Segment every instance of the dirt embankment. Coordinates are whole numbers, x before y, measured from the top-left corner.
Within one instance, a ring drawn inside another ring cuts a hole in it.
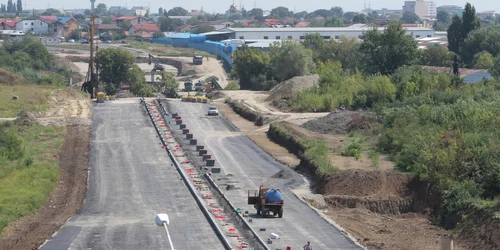
[[[36,112],[24,111],[20,113],[16,123],[23,126],[29,126],[35,122],[45,125],[66,126],[65,138],[58,155],[59,161],[59,181],[54,192],[49,197],[47,203],[34,214],[23,217],[19,220],[8,225],[4,230],[0,239],[0,249],[36,249],[55,232],[59,230],[62,225],[79,210],[83,203],[87,187],[87,180],[89,160],[91,131],[91,101],[74,89],[68,88],[55,91],[49,99],[50,109],[46,112],[41,114]]]
[[[315,74],[316,75],[304,76],[300,76],[294,77],[281,83],[277,85],[269,91],[269,97],[265,100],[271,103],[275,106],[283,110],[288,110],[291,106],[293,101],[297,95],[297,94],[306,89],[308,89],[317,85],[319,81],[319,75]]]
[[[266,116],[259,112],[251,109],[249,108],[241,102],[229,98],[224,101],[233,109],[234,113],[235,112],[244,118],[252,122],[257,126],[261,126],[270,122],[273,120],[271,117]]]
[[[59,182],[55,190],[50,196],[47,204],[40,209],[33,215],[26,216],[6,227],[0,239],[0,249],[37,249],[47,239],[54,233],[72,216],[79,210],[84,201],[87,184],[87,175],[89,160],[90,138],[90,126],[86,125],[70,125],[66,127],[67,132],[59,156],[59,165],[60,171]]]
[[[302,127],[315,132],[322,134],[345,134],[351,132],[352,130],[367,129],[372,128],[374,124],[377,124],[377,118],[375,114],[371,112],[359,111],[355,111],[341,110],[343,111],[332,112],[326,116],[311,120],[303,124]]]

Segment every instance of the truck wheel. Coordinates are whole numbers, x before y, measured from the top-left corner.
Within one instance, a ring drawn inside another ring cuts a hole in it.
[[[280,208],[279,212],[278,213],[278,217],[281,218],[282,218],[283,214],[283,208]]]
[[[260,215],[261,214],[261,210],[260,207],[257,207],[257,215]]]

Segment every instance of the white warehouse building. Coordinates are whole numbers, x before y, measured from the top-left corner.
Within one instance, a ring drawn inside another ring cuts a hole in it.
[[[342,36],[359,38],[363,33],[374,28],[371,27],[330,27],[298,28],[232,28],[228,27],[213,32],[205,33],[207,35],[218,35],[224,37],[224,39],[258,40],[285,40],[289,39],[294,40],[298,40],[303,39],[306,34],[313,34],[318,33],[325,39],[338,39]],[[406,27],[407,34],[415,38],[434,37],[436,32],[433,29],[421,27]],[[379,26],[378,30],[382,32],[385,28]]]

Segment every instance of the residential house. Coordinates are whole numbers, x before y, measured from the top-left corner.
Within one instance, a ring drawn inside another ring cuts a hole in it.
[[[282,21],[278,19],[264,19],[266,20],[262,23],[262,27],[279,27],[284,25],[285,23]]]
[[[489,11],[485,11],[477,13],[477,15],[481,18],[486,18],[495,19],[496,14],[495,11],[496,10],[487,10]]]
[[[4,20],[0,20],[0,30],[16,30],[16,23],[19,21],[12,20],[2,19]]]
[[[235,24],[234,22],[226,20],[215,20],[217,21],[204,22],[199,24],[206,24],[211,26],[215,28],[215,30],[219,30],[224,28],[228,28]]]
[[[78,29],[80,25],[79,22],[75,19],[71,17],[57,17],[56,20],[63,25],[63,36],[67,36],[73,31]]]
[[[169,16],[169,18],[174,19],[178,19],[184,22],[185,23],[191,18],[193,17],[191,16]]]
[[[406,1],[404,2],[403,11],[406,12],[410,12],[415,14],[420,17],[427,16],[428,14],[426,2],[423,0],[417,0],[413,1]]]
[[[57,16],[40,16],[39,20],[47,23],[48,25],[48,30],[46,34],[50,36],[61,37],[65,36],[65,28],[63,23],[59,21]],[[78,27],[79,26],[75,27],[78,28]]]
[[[156,24],[133,24],[129,31],[129,35],[133,36],[134,35],[138,35],[144,37],[149,37],[150,34],[152,38],[152,34],[156,32],[160,32],[160,30]]]
[[[31,33],[35,35],[45,35],[49,33],[49,22],[41,19],[35,20],[37,19],[25,19],[27,20],[22,20],[16,23],[16,30],[18,31],[22,31],[26,33]]]
[[[94,28],[95,28],[95,34],[98,34],[100,38],[101,37],[106,37],[111,36],[117,33],[122,29],[115,24],[96,24]]]
[[[124,22],[128,21],[129,22],[133,25],[138,24],[148,24],[149,22],[149,20],[141,16],[122,16],[120,17],[114,17],[113,20],[116,24],[118,26],[119,26]]]
[[[175,29],[178,32],[190,33],[199,26],[196,25],[192,26],[194,25],[185,24],[185,25],[180,26]]]
[[[310,27],[311,26],[311,22],[302,21],[298,23],[295,25],[295,27],[300,28]]]

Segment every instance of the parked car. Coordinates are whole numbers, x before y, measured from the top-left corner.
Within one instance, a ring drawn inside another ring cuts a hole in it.
[[[218,116],[219,114],[218,109],[214,106],[210,106],[208,111],[208,115],[210,116],[213,115]]]
[[[79,41],[81,42],[79,43],[84,44],[89,44],[90,42],[88,40],[84,39]]]
[[[103,43],[110,44],[113,42],[111,40],[107,40]]]
[[[75,40],[73,39],[69,39],[68,42],[71,43],[75,43]]]

